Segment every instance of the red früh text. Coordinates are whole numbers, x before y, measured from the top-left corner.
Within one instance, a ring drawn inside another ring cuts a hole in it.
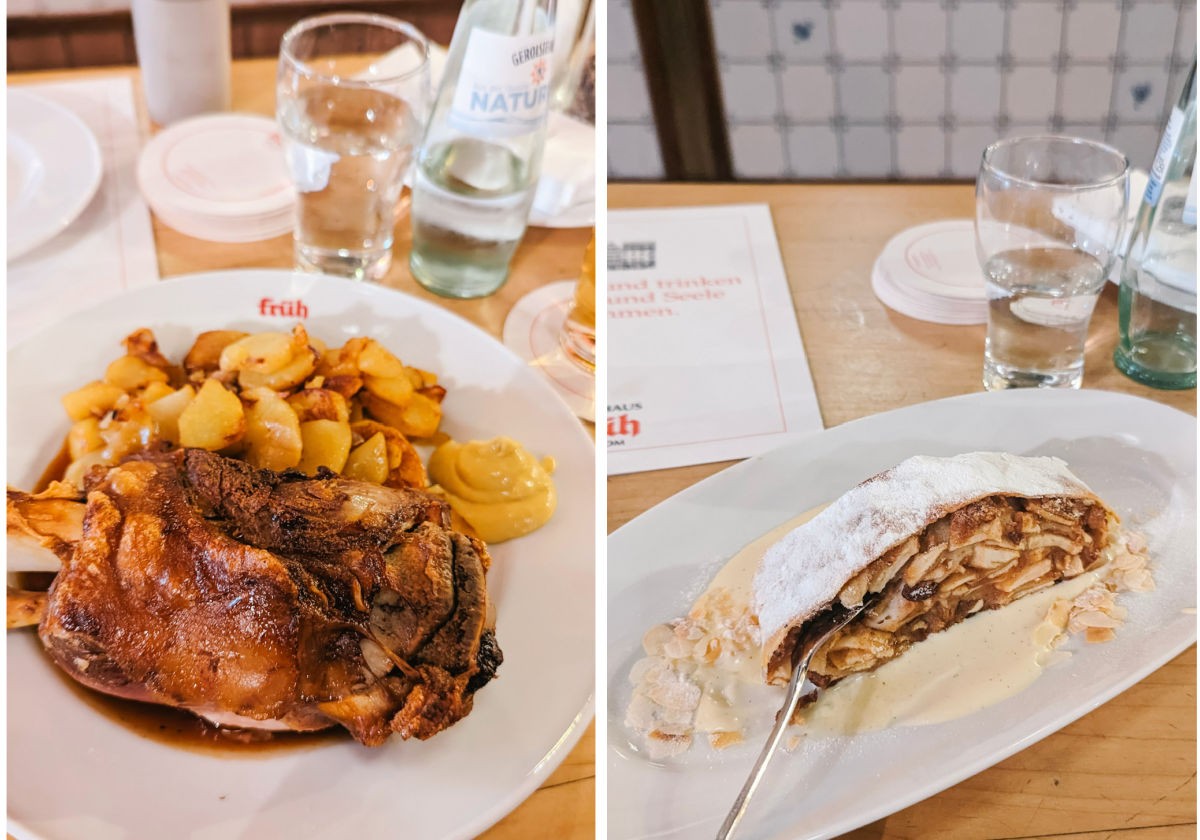
[[[307,318],[309,313],[307,307],[301,299],[293,300],[275,301],[269,298],[261,298],[259,304],[259,312],[260,316],[295,318]]]
[[[609,416],[607,420],[607,436],[625,436],[636,437],[640,431],[640,421],[633,419],[627,414],[623,414],[616,416]]]

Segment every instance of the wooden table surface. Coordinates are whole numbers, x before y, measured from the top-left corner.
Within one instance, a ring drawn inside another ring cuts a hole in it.
[[[515,255],[510,279],[494,296],[470,301],[449,300],[424,291],[411,276],[406,263],[412,237],[406,217],[397,225],[393,264],[382,284],[441,306],[470,321],[499,340],[505,318],[514,304],[529,291],[550,282],[577,277],[591,229],[555,230],[531,227]],[[524,803],[480,836],[489,840],[523,840],[542,837],[572,840],[594,837],[595,792],[594,727],[590,725],[578,744],[551,775]],[[293,264],[291,235],[254,243],[228,244],[197,240],[169,228],[156,217],[153,221],[160,275],[164,278],[195,272],[235,268],[290,268]],[[233,110],[274,116],[276,62],[272,59],[235,61],[232,70]],[[137,88],[144,132],[148,135],[152,128],[140,104],[140,82],[135,68],[106,68],[8,75],[9,84],[79,80],[114,75],[131,75]]]
[[[609,208],[755,203],[769,203],[825,427],[915,403],[982,390],[981,373],[985,328],[941,326],[914,320],[885,308],[872,294],[869,279],[873,262],[889,238],[907,227],[930,221],[974,216],[972,185],[759,185],[613,184],[608,189]],[[1194,646],[1138,684],[1061,731],[944,792],[845,836],[855,839],[953,840],[1039,838],[1162,840],[1196,836],[1196,652]],[[1161,392],[1133,383],[1114,368],[1110,357],[1116,341],[1117,296],[1109,286],[1096,308],[1087,344],[1084,387],[1141,395],[1196,414],[1196,391]],[[610,477],[608,481],[608,526],[611,531],[662,500],[733,463],[726,462]]]

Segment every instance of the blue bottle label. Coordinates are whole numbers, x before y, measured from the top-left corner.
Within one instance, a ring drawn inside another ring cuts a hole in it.
[[[1181,135],[1185,117],[1184,112],[1175,106],[1168,121],[1154,161],[1149,172],[1149,177],[1143,202],[1152,206],[1156,206],[1161,196],[1166,174],[1172,157]]]

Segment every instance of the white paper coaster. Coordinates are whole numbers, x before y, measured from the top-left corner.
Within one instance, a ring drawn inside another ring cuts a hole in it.
[[[880,264],[893,283],[926,294],[967,301],[986,301],[986,288],[975,245],[974,221],[967,219],[941,221],[918,226],[901,232],[888,242],[879,256]]]
[[[295,194],[285,163],[276,126],[269,118],[243,114],[211,114],[184,120],[159,133],[145,148],[138,162],[138,183],[148,203],[164,222],[191,236],[218,241],[247,241],[278,236],[292,229]]]
[[[567,357],[560,344],[560,334],[573,298],[575,280],[565,280],[548,284],[522,297],[507,316],[503,329],[503,343],[532,366],[540,369],[577,416],[590,422],[595,421],[595,377]]]
[[[877,298],[889,308],[909,317],[928,322],[952,325],[971,325],[987,323],[987,302],[959,301],[914,293],[911,289],[900,286],[893,282],[877,261],[872,272],[872,288]]]

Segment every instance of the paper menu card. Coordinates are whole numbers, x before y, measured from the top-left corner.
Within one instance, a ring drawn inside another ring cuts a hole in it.
[[[103,174],[96,194],[83,212],[55,237],[7,265],[7,340],[10,347],[69,314],[123,291],[152,284],[160,280],[150,213],[137,186],[136,165],[142,142],[132,81],[125,76],[105,79],[21,86],[22,90],[62,105],[76,114],[96,135],[103,162]]]
[[[607,457],[610,475],[754,456],[777,446],[793,435],[820,431],[823,426],[770,213],[767,205],[731,205],[706,207],[608,211],[607,327],[608,331]]]

